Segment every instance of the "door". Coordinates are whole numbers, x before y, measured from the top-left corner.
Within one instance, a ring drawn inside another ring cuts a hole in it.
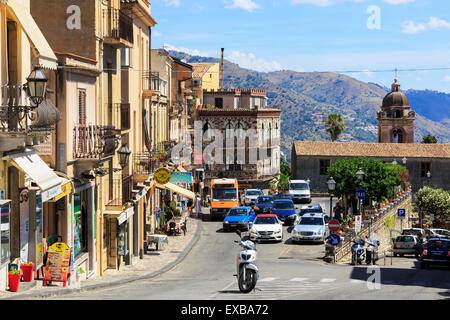
[[[102,223],[103,227],[103,235],[101,253],[102,256],[101,261],[101,267],[102,273],[106,272],[106,271],[108,267],[108,245],[107,247],[109,240],[109,227],[108,220],[103,217],[100,219],[104,222]]]

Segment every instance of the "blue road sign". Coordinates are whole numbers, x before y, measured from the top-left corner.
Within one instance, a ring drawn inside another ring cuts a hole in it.
[[[365,190],[361,189],[362,190],[357,190],[356,193],[356,197],[357,195],[358,199],[363,200],[365,199]]]
[[[398,217],[405,217],[406,215],[406,209],[402,208],[398,208]]]
[[[328,244],[335,246],[339,245],[339,244],[341,241],[341,239],[339,235],[332,233],[334,234],[330,234],[330,237],[328,241]]]

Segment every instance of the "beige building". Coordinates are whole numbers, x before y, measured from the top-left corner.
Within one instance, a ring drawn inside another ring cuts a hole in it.
[[[191,63],[193,68],[192,83],[196,98],[196,106],[202,104],[203,104],[203,90],[207,90],[212,91],[220,89],[220,63]]]

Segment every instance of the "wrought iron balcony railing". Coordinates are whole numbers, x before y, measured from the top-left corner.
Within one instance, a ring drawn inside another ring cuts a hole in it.
[[[143,72],[142,76],[143,90],[160,91],[161,89],[161,80],[159,76],[159,72],[153,72],[145,71],[147,72]]]
[[[130,43],[134,43],[133,24],[133,19],[122,12],[118,9],[114,8],[103,9],[104,29],[104,38],[109,39],[118,40],[123,39]]]
[[[130,129],[130,103],[106,103],[106,107],[108,111],[108,117],[109,125],[113,126],[122,130],[126,130]]]
[[[74,159],[101,159],[109,156],[113,156],[118,146],[118,140],[116,136],[113,132],[115,128],[111,126],[87,125],[78,124],[74,128],[73,139],[73,155]]]

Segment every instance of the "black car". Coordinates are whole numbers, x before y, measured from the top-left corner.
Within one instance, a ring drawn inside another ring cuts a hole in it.
[[[441,238],[430,238],[427,242],[423,247],[422,253],[420,257],[420,263],[422,270],[433,264],[439,265],[443,265],[449,267],[450,267],[450,240]]]
[[[292,194],[288,193],[281,193],[281,192],[273,196],[274,201],[275,200],[279,200],[284,199],[293,200],[294,198],[294,196]]]
[[[273,202],[274,200],[272,196],[270,195],[262,195],[257,198],[256,203],[254,209],[255,213],[260,214],[271,213],[271,211],[273,207]]]

